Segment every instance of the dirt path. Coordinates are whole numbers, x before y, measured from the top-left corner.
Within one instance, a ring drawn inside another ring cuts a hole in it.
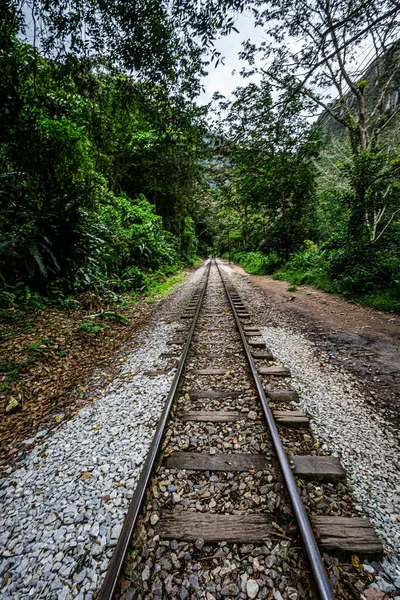
[[[231,265],[234,272],[246,278],[251,285],[261,288],[265,295],[265,300],[270,310],[269,318],[284,318],[288,325],[296,328],[314,342],[317,352],[325,352],[342,367],[359,377],[369,395],[371,404],[383,411],[386,416],[400,425],[400,318],[392,315],[350,303],[340,296],[323,292],[306,285],[299,286],[295,292],[288,292],[289,282],[276,281],[267,276],[252,276],[236,265]]]

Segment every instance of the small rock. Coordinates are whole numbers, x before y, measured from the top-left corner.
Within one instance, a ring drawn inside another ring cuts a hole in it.
[[[199,585],[198,574],[196,573],[191,573],[189,577],[189,583],[197,590],[199,590]]]
[[[246,587],[246,592],[249,598],[253,599],[257,597],[259,586],[255,580],[251,579],[250,578],[247,582]]]
[[[150,518],[150,521],[151,525],[156,525],[159,520],[159,516],[156,514],[152,514]]]
[[[204,547],[204,543],[205,543],[203,539],[200,538],[195,541],[195,545],[196,549],[200,550]]]
[[[149,580],[150,576],[150,569],[149,565],[145,565],[145,566],[142,572],[142,581],[145,582]]]
[[[221,591],[221,595],[224,596],[228,596],[235,595],[239,593],[239,589],[236,584],[232,583],[224,587]]]
[[[256,420],[257,418],[257,413],[254,411],[249,411],[247,415],[250,420]]]
[[[285,589],[288,596],[289,600],[297,600],[298,596],[298,592],[295,588],[289,587]]]
[[[365,590],[364,589],[363,595],[365,596],[366,600],[385,600],[387,597],[385,593],[381,590],[377,588],[369,588]]]
[[[371,565],[367,564],[363,564],[362,566],[364,571],[365,571],[371,574],[375,573],[375,570]]]

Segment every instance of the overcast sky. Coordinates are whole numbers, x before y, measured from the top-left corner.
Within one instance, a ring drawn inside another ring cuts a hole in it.
[[[219,39],[215,46],[219,50],[225,58],[225,65],[219,64],[216,69],[213,64],[208,67],[208,76],[203,78],[203,84],[205,88],[205,92],[199,99],[199,104],[204,104],[210,102],[214,93],[217,91],[228,98],[234,89],[239,85],[244,85],[250,81],[259,81],[259,76],[244,79],[238,74],[245,62],[239,60],[238,55],[241,49],[241,45],[244,40],[249,39],[258,46],[265,39],[265,35],[263,29],[259,27],[255,29],[252,17],[242,14],[237,17],[235,27],[239,30],[239,34],[232,31],[231,35]],[[232,75],[233,70],[236,70],[236,74]]]

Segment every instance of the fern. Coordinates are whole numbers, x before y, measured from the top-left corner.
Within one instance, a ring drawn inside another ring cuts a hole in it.
[[[42,275],[45,277],[47,277],[48,272],[46,267],[44,263],[42,255],[41,255],[37,246],[31,246],[29,249],[30,254],[32,255],[36,262]]]

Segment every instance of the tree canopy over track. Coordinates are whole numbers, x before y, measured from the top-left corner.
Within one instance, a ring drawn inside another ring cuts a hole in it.
[[[400,309],[399,233],[400,195],[399,118],[399,4],[393,0],[294,1],[228,0],[193,3],[189,0],[146,0],[119,2],[91,0],[75,3],[30,0],[26,2],[5,2],[1,10],[0,156],[1,198],[0,230],[1,304],[7,308],[47,297],[62,303],[69,295],[89,291],[112,299],[123,293],[144,292],[154,278],[159,279],[212,250],[230,254],[251,272],[273,273],[296,284],[306,282],[348,294],[380,308]],[[208,107],[199,104],[204,75],[224,60],[218,48],[218,38],[237,32],[243,11],[265,34],[262,44],[244,40],[241,50],[243,84],[227,99],[218,94]]]

